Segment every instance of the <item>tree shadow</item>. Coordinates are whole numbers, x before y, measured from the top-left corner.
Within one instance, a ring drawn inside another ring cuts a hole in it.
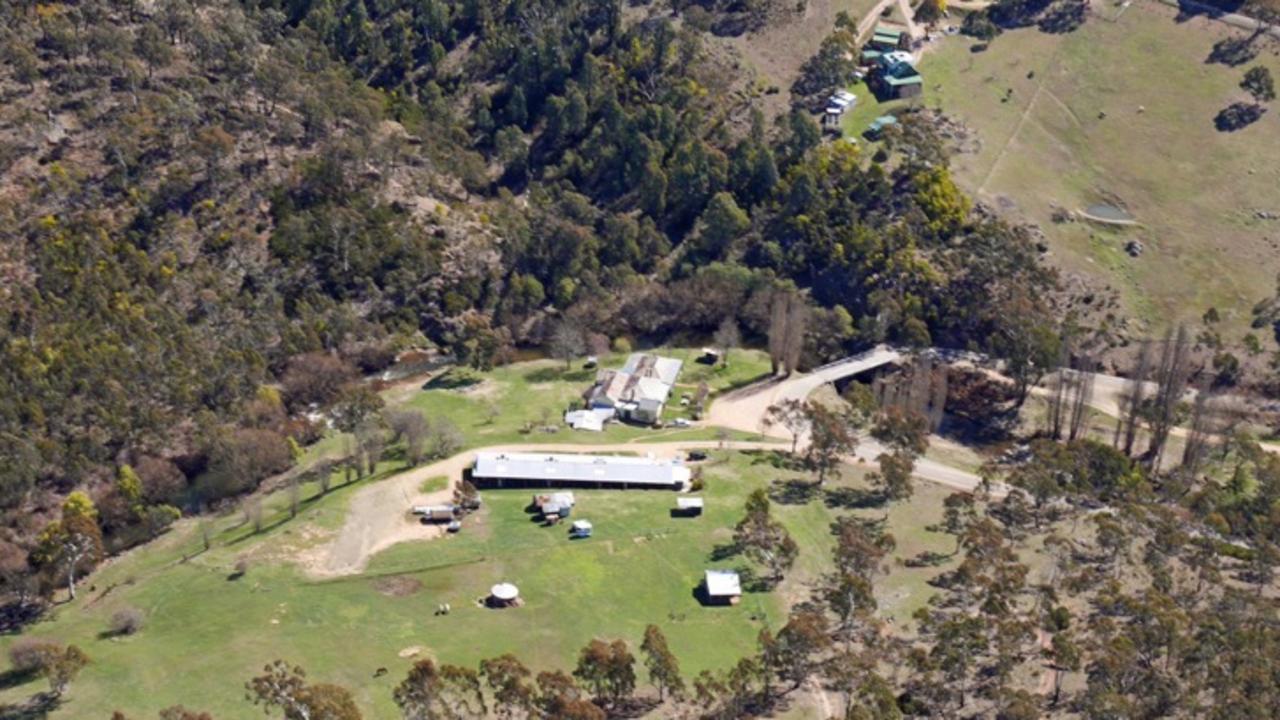
[[[714,546],[708,557],[711,562],[721,562],[736,557],[741,553],[741,549],[737,543],[731,542],[730,543],[718,544]]]
[[[751,465],[762,465],[766,464],[776,469],[791,471],[804,471],[804,463],[802,458],[781,450],[752,450],[745,453],[751,456]]]
[[[24,628],[40,619],[46,610],[44,603],[13,601],[0,607],[0,635],[10,635],[19,633]]]
[[[23,670],[12,668],[0,673],[0,691],[7,690],[27,684],[38,677],[38,672],[35,670]]]
[[[42,692],[34,695],[21,705],[10,705],[0,706],[0,720],[45,720],[55,710],[59,708],[62,702],[61,697],[50,692]]]
[[[815,499],[821,491],[820,487],[813,482],[797,479],[776,480],[770,484],[768,492],[770,500],[781,505],[805,505]]]
[[[724,397],[733,393],[758,384],[762,387],[767,387],[775,384],[781,381],[781,376],[774,376],[767,371],[753,377],[737,379],[733,381],[722,388],[716,393],[717,397]]]
[[[1236,12],[1246,4],[1243,0],[1199,0],[1187,1],[1179,0],[1178,5],[1178,13],[1174,21],[1182,23],[1197,17],[1219,18],[1223,15]]]
[[[482,382],[482,378],[475,374],[468,372],[456,372],[452,370],[433,377],[422,386],[424,390],[456,390],[472,386]]]
[[[585,383],[593,380],[595,376],[594,371],[583,369],[566,369],[560,366],[536,368],[523,376],[529,383],[540,383],[560,381],[575,383]]]
[[[768,578],[758,574],[752,569],[748,567],[740,567],[735,569],[739,576],[740,584],[743,592],[754,593],[762,593],[771,592],[776,586],[778,582],[774,579]]]
[[[833,509],[865,509],[882,507],[886,504],[888,499],[883,491],[844,487],[826,489],[823,494],[826,507]]]

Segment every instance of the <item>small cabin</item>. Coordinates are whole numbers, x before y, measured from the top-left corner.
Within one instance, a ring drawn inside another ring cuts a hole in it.
[[[707,604],[718,605],[735,605],[739,603],[742,594],[739,574],[733,571],[721,570],[706,570],[702,590]]]
[[[694,517],[699,516],[703,513],[704,507],[704,500],[700,497],[678,497],[676,504],[676,514],[683,517]]]

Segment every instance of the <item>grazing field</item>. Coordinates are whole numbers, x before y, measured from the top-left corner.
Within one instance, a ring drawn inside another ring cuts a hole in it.
[[[845,479],[829,483],[829,491],[776,502],[773,508],[801,546],[801,556],[787,580],[773,592],[749,592],[738,607],[709,608],[700,606],[693,593],[705,567],[742,567],[742,557],[710,560],[717,547],[728,543],[749,491],[803,475],[781,468],[777,454],[717,453],[707,464],[707,513],[699,518],[673,518],[674,493],[582,491],[574,515],[595,523],[594,538],[568,541],[565,527],[542,527],[526,511],[529,491],[485,491],[485,506],[455,538],[400,545],[378,556],[364,575],[324,582],[307,580],[289,560],[307,545],[323,512],[340,505],[341,490],[256,535],[227,517],[210,550],[204,552],[195,525],[186,521],[160,541],[120,558],[95,575],[78,600],[63,605],[26,634],[78,643],[93,659],[53,717],[73,719],[120,708],[132,717],[153,717],[160,708],[179,702],[209,711],[220,719],[259,717],[261,712],[243,700],[242,684],[264,664],[279,657],[305,666],[311,678],[349,686],[370,718],[392,716],[391,693],[417,655],[466,664],[510,650],[535,667],[572,667],[578,649],[592,637],[623,637],[637,645],[647,622],[663,627],[687,674],[728,665],[752,649],[760,627],[781,625],[787,604],[807,597],[833,543],[827,528],[835,516],[849,511],[880,518],[885,508],[841,509],[863,487],[861,468],[846,468]],[[913,499],[890,509],[889,528],[899,541],[891,574],[878,586],[883,612],[902,626],[933,591],[925,582],[941,568],[904,568],[899,561],[923,551],[950,552],[952,538],[924,529],[941,518],[942,489],[922,483]],[[526,606],[497,612],[474,603],[498,580],[518,584]],[[113,638],[102,635],[113,612],[130,605],[145,612],[145,626],[135,637]],[[38,681],[0,690],[0,702],[16,702],[41,689]],[[233,580],[237,560],[248,558],[247,573]],[[433,614],[441,602],[452,605],[447,617]]]
[[[1235,346],[1246,331],[1250,306],[1272,293],[1280,261],[1280,222],[1257,219],[1257,211],[1280,212],[1280,115],[1274,107],[1255,124],[1237,132],[1218,132],[1213,117],[1229,103],[1249,98],[1237,85],[1252,62],[1236,68],[1205,63],[1215,41],[1239,32],[1200,17],[1178,22],[1175,10],[1143,0],[1121,10],[1110,2],[1094,4],[1095,13],[1075,32],[1055,36],[1032,28],[1004,32],[983,52],[972,52],[973,39],[950,36],[928,50],[921,66],[927,81],[924,102],[960,120],[975,134],[980,150],[955,157],[956,176],[981,199],[1045,230],[1057,266],[1099,278],[1119,292],[1123,308],[1154,333],[1172,321],[1199,318],[1210,306],[1218,308],[1227,324],[1223,340]],[[1085,222],[1054,223],[1055,207],[1077,212],[1096,202],[1124,207],[1140,224],[1132,229],[1105,228]],[[1257,62],[1280,72],[1274,45],[1263,42]],[[1144,243],[1145,251],[1138,259],[1127,256],[1123,247],[1131,238]]]
[[[927,81],[923,98],[880,103],[862,82],[852,87],[859,105],[842,120],[846,137],[859,137],[873,118],[917,104],[939,109],[964,124],[971,136],[952,163],[958,179],[968,192],[1014,219],[1039,225],[1049,243],[1052,263],[1068,272],[1092,278],[1095,289],[1110,288],[1120,301],[1119,313],[1135,319],[1133,335],[1157,334],[1176,320],[1195,320],[1215,306],[1224,318],[1224,342],[1237,347],[1248,328],[1250,306],[1273,293],[1280,266],[1280,221],[1259,219],[1257,212],[1280,213],[1280,118],[1273,109],[1255,124],[1235,132],[1218,132],[1213,120],[1222,107],[1249,97],[1238,85],[1246,69],[1260,63],[1280,74],[1276,43],[1259,39],[1259,58],[1236,68],[1206,62],[1215,41],[1243,33],[1202,17],[1179,21],[1173,9],[1145,0],[1121,9],[1101,2],[1083,27],[1068,34],[1049,34],[1033,28],[1006,31],[980,52],[972,38],[946,35],[926,48],[919,66]],[[1095,204],[1118,206],[1138,221],[1132,228],[1084,221],[1054,222],[1058,211],[1078,213]],[[1124,249],[1129,240],[1141,241],[1145,251],[1134,259]]]

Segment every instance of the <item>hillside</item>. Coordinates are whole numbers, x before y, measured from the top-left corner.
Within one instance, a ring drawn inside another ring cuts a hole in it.
[[[1280,458],[1273,454],[1280,380],[1276,167],[1272,44],[1146,3],[1089,8],[1078,0],[1006,0],[950,18],[914,59],[928,78],[922,100],[875,100],[859,66],[859,27],[944,11],[946,4],[747,0],[88,0],[0,3],[0,649],[0,718],[232,718],[448,720],[662,718],[1263,718],[1280,696],[1276,568],[1280,563]],[[618,455],[683,471],[706,511],[676,507],[675,493],[598,479],[623,461],[601,456],[565,524],[526,489],[484,486],[471,467],[477,450]],[[815,120],[837,88],[855,88],[861,101],[832,128]],[[587,407],[599,431],[570,429],[564,412]],[[1093,212],[1132,215],[1119,227],[1084,217]],[[867,135],[866,123],[889,111],[896,122]]]

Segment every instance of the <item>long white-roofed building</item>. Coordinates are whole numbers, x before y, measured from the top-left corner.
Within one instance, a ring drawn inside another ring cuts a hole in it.
[[[680,460],[665,460],[643,457],[516,452],[479,452],[471,472],[471,482],[478,487],[567,487],[683,490],[691,479],[691,469]]]

